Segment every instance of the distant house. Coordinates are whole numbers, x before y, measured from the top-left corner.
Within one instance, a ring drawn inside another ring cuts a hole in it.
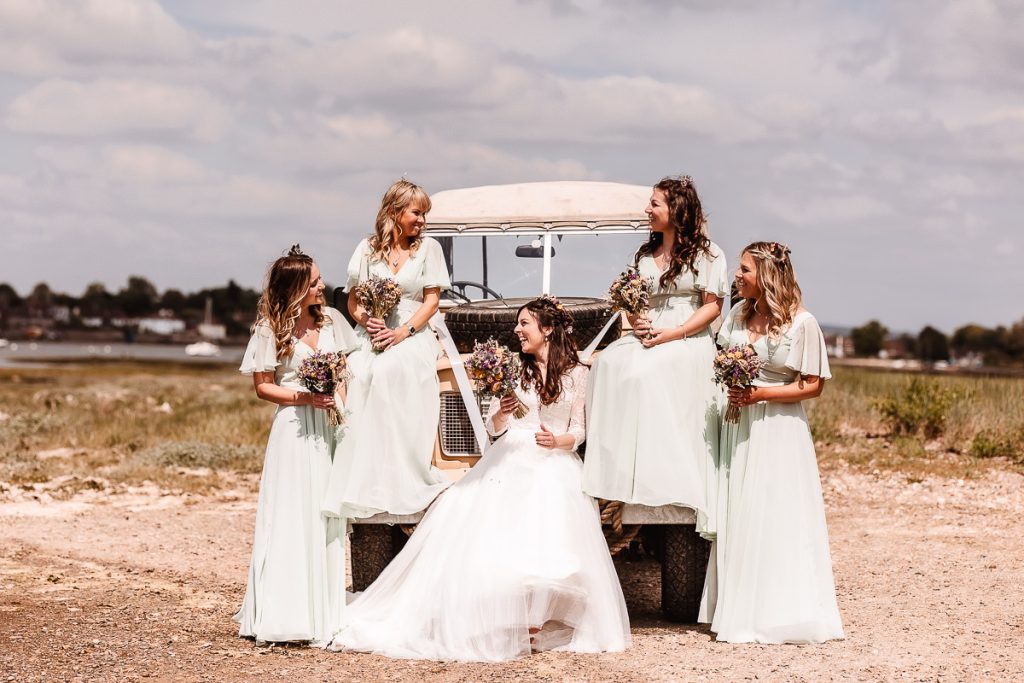
[[[141,318],[138,322],[138,328],[140,333],[150,333],[164,336],[168,336],[185,331],[186,327],[185,321],[179,319],[162,317],[156,318]]]
[[[50,310],[50,316],[56,323],[67,324],[71,321],[72,312],[71,307],[64,305],[59,305],[57,306],[53,306]]]
[[[842,358],[853,355],[854,351],[852,336],[834,333],[829,333],[825,335],[826,348],[828,355],[837,358]]]
[[[203,323],[198,325],[197,330],[200,336],[206,339],[221,340],[226,339],[226,328],[224,324]]]
[[[913,349],[908,346],[908,339],[901,337],[888,337],[883,343],[883,347],[879,354],[879,358],[888,359],[909,359],[914,357]]]

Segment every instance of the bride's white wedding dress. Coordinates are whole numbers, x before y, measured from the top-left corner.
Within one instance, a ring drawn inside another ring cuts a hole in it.
[[[372,652],[399,658],[478,661],[503,661],[547,649],[581,652],[622,651],[630,642],[628,615],[619,582],[602,533],[596,501],[581,492],[582,463],[575,450],[585,435],[584,409],[587,369],[580,365],[565,376],[561,398],[550,406],[541,406],[536,391],[519,392],[530,412],[522,419],[509,418],[509,429],[493,444],[478,464],[431,506],[401,552],[370,587],[347,607],[343,627],[334,637],[330,649]],[[574,450],[549,450],[536,445],[534,436],[542,423],[555,434],[569,433],[575,437]],[[498,401],[494,401],[486,424],[491,432]]]

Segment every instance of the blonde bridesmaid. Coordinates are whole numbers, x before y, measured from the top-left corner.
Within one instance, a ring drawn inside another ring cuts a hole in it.
[[[356,322],[360,348],[349,357],[353,379],[349,404],[354,416],[348,438],[337,455],[324,505],[325,513],[348,518],[369,516],[377,513],[408,514],[421,511],[452,482],[431,463],[440,410],[439,385],[435,367],[441,349],[428,322],[438,309],[441,292],[451,285],[441,246],[436,240],[422,235],[431,203],[428,194],[420,187],[404,179],[393,184],[383,197],[373,236],[360,242],[348,265],[347,291],[374,275],[395,280],[403,291],[397,310],[386,320],[371,317],[352,295],[349,299],[349,311]],[[373,351],[373,344],[384,351]]]
[[[701,612],[721,642],[795,643],[818,642],[845,637],[836,600],[825,513],[815,451],[803,402],[818,397],[831,377],[823,334],[814,316],[804,308],[788,248],[776,242],[753,242],[743,251],[735,279],[743,302],[734,307],[718,335],[721,347],[750,344],[766,364],[752,387],[729,390],[729,403],[741,408],[739,423],[723,423],[721,457],[721,487],[718,537]]]

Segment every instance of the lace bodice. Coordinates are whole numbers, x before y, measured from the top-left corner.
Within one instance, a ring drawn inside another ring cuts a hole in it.
[[[511,414],[508,419],[507,428],[538,431],[541,423],[556,435],[569,433],[575,438],[571,450],[575,451],[585,439],[586,422],[585,417],[585,404],[588,369],[581,364],[577,366],[563,377],[563,388],[559,399],[551,405],[541,405],[539,396],[535,390],[523,391],[520,387],[515,393],[529,410],[523,418],[516,418]],[[500,407],[500,401],[496,398],[491,404],[485,424],[488,433],[495,437],[494,418]]]

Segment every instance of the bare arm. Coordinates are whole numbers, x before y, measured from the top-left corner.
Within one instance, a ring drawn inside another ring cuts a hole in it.
[[[740,407],[760,402],[795,403],[808,399],[817,398],[823,392],[825,381],[817,376],[800,376],[796,381],[781,386],[733,388],[729,392],[729,398],[730,404]]]
[[[404,324],[395,329],[385,327],[374,334],[373,339],[374,343],[383,348],[395,345],[407,339],[411,334],[408,328],[411,324],[417,331],[422,329],[438,309],[440,300],[440,288],[432,287],[423,289],[423,302],[410,319]]]
[[[681,325],[668,328],[650,328],[642,319],[638,320],[638,328],[634,331],[640,336],[649,329],[654,333],[651,338],[642,340],[643,345],[649,347],[659,344],[688,337],[705,329],[722,313],[723,298],[710,293],[703,293],[703,305],[699,308]]]
[[[371,319],[368,313],[358,301],[358,297],[354,296],[352,292],[349,292],[347,303],[348,312],[356,322],[357,324],[366,328],[369,320]]]
[[[277,385],[274,380],[274,372],[254,372],[253,377],[253,382],[256,395],[261,399],[282,406],[294,406],[311,405],[317,408],[326,409],[335,406],[334,397],[323,394],[317,394],[290,389]]]

